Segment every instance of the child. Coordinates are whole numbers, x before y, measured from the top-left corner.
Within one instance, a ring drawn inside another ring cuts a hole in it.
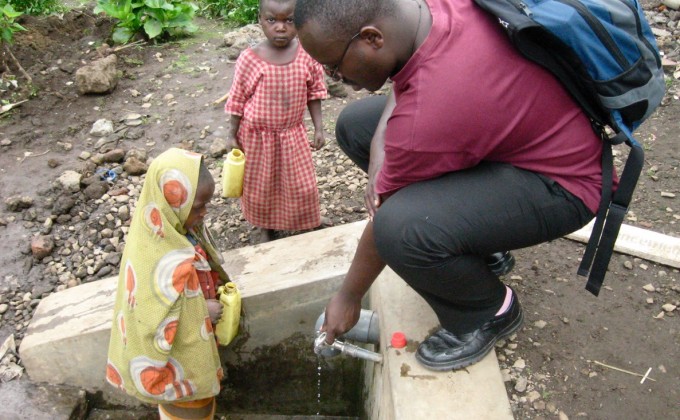
[[[106,378],[110,384],[145,402],[158,404],[161,418],[210,419],[215,413],[215,398],[223,375],[212,327],[221,316],[222,304],[216,299],[215,290],[221,280],[228,281],[220,265],[222,261],[207,230],[202,223],[209,202],[214,192],[215,184],[199,154],[172,148],[161,154],[150,165],[127,238],[121,264],[108,357]]]
[[[240,147],[246,155],[245,173],[241,203],[244,216],[251,224],[260,228],[263,241],[272,240],[274,230],[303,230],[318,227],[321,222],[315,171],[303,119],[306,105],[309,110],[314,126],[313,148],[318,149],[325,144],[321,113],[321,100],[327,97],[323,68],[305,52],[298,42],[293,22],[294,0],[261,0],[259,18],[266,40],[242,52],[237,61],[233,82],[224,111],[231,115],[227,143],[227,149]]]

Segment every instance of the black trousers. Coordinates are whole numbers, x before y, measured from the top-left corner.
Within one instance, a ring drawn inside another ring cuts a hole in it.
[[[437,178],[412,184],[395,193],[381,205],[374,218],[374,234],[378,252],[388,265],[429,303],[444,328],[455,334],[473,331],[492,318],[502,304],[505,294],[505,287],[484,262],[484,256],[494,252],[522,248],[559,238],[585,225],[594,216],[582,201],[545,176],[503,163],[483,162],[474,168],[450,173]],[[370,143],[386,101],[384,96],[372,96],[350,104],[343,110],[336,123],[336,136],[342,150],[366,172],[370,156]]]

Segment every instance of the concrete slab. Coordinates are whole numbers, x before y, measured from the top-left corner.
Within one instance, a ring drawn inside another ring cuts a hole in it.
[[[407,420],[420,418],[493,420],[514,419],[494,351],[478,363],[463,370],[444,372],[434,372],[423,367],[415,360],[415,351],[418,345],[438,324],[436,317],[425,301],[391,270],[386,269],[372,287],[370,293],[371,308],[379,313],[384,360],[382,365],[367,365],[373,378],[371,396],[366,400],[367,410],[371,419],[390,420],[396,419]],[[391,336],[396,331],[404,332],[409,343],[405,349],[396,349],[389,347]]]
[[[275,343],[299,330],[311,334],[316,320],[327,300],[347,271],[365,222],[358,222],[295,236],[256,246],[238,249],[225,253],[225,268],[239,285],[243,298],[243,306],[246,312],[247,345],[253,347]],[[48,296],[38,305],[19,350],[26,371],[32,381],[56,384],[64,383],[92,391],[106,389],[104,377],[117,277],[112,277],[95,282],[88,283]]]
[[[27,419],[42,420],[81,420],[87,417],[88,405],[85,392],[79,389],[67,386],[43,384],[36,384],[22,379],[0,384],[0,417],[4,420],[23,420]]]

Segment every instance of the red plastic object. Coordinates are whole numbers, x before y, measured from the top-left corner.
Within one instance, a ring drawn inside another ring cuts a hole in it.
[[[392,334],[391,342],[391,346],[394,348],[402,348],[406,346],[407,342],[405,335],[401,332],[396,332]]]

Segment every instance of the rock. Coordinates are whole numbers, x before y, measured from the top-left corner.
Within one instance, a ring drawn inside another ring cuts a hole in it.
[[[655,292],[655,287],[650,283],[643,286],[643,289],[648,292]]]
[[[76,83],[78,91],[81,95],[91,93],[107,93],[114,90],[118,82],[118,76],[116,68],[117,56],[112,54],[104,58],[95,61],[90,64],[80,68],[76,72]]]
[[[75,171],[70,170],[64,172],[57,180],[58,184],[60,184],[65,191],[76,192],[80,191],[80,183],[82,176],[81,174]]]
[[[14,212],[18,212],[24,209],[29,208],[33,205],[33,199],[28,196],[13,196],[6,199],[5,204],[8,211]]]
[[[527,388],[528,382],[527,378],[520,376],[516,381],[514,388],[515,390],[516,391],[521,393],[525,392]]]
[[[226,142],[225,140],[220,138],[216,138],[212,143],[209,149],[209,153],[211,157],[217,158],[222,156],[227,153]]]
[[[99,181],[91,184],[84,189],[83,192],[85,196],[92,200],[100,199],[107,192],[109,187],[107,183],[103,181]]]
[[[677,306],[670,303],[669,303],[662,305],[662,309],[666,312],[673,312],[677,307]]]
[[[142,149],[132,149],[127,152],[125,159],[130,159],[128,158],[134,157],[138,159],[138,160],[142,162],[146,162],[148,158],[148,155],[146,150]]]
[[[104,154],[102,158],[102,162],[105,163],[118,163],[123,161],[125,157],[125,152],[124,150],[119,148],[120,149],[114,149]]]
[[[54,214],[58,216],[66,214],[76,205],[76,199],[70,195],[65,195],[63,194],[55,199],[52,209]]]
[[[122,206],[118,208],[118,218],[123,221],[125,221],[129,220],[130,216],[130,212],[128,207],[126,206]]]
[[[137,158],[133,156],[127,159],[123,165],[123,169],[129,174],[134,176],[135,175],[141,175],[147,172],[148,166]]]
[[[329,94],[334,97],[343,98],[347,97],[348,93],[346,87],[343,83],[339,81],[335,81],[328,77],[326,79],[327,89]]]
[[[513,368],[520,370],[524,369],[526,366],[526,364],[524,360],[520,358],[521,359],[517,359],[513,365]]]
[[[2,304],[0,304],[0,315],[6,313],[9,307],[9,305],[4,303]]]
[[[531,403],[532,403],[541,398],[541,396],[539,392],[535,390],[531,390],[527,395],[527,400]]]
[[[61,165],[61,162],[58,160],[53,158],[49,158],[51,159],[48,159],[47,163],[50,168],[55,168]]]
[[[627,260],[623,262],[625,263],[623,264],[626,269],[631,270],[633,269],[633,265],[631,261]]]
[[[539,329],[543,329],[547,324],[547,322],[542,320],[541,320],[534,322],[534,326],[538,328]]]
[[[109,135],[113,134],[113,124],[111,120],[105,119],[98,119],[93,125],[90,131],[90,135],[97,137],[101,137],[104,138]],[[99,149],[99,147],[95,146],[96,149]]]
[[[39,260],[41,260],[47,256],[53,251],[54,247],[54,241],[52,237],[48,235],[42,235],[34,237],[31,241],[31,249],[33,256]]]

